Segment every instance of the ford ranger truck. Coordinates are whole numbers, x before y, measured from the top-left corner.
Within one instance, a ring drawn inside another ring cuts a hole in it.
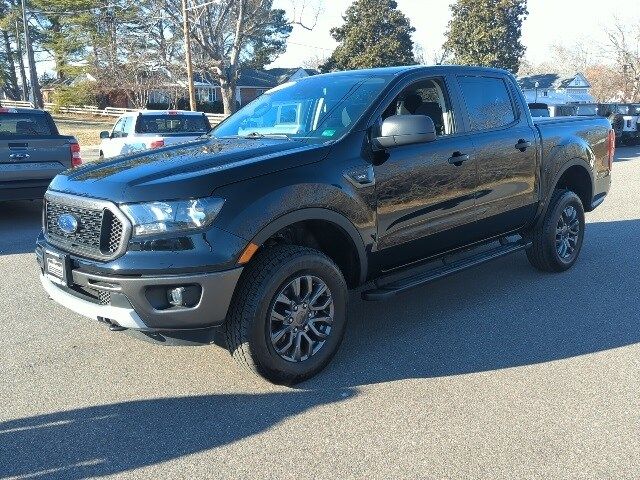
[[[292,384],[311,377],[327,365],[339,347],[346,329],[348,290],[358,288],[364,300],[381,301],[417,288],[427,295],[429,282],[506,255],[524,250],[532,266],[543,272],[564,272],[577,262],[585,231],[585,214],[601,204],[610,188],[615,136],[607,119],[595,117],[545,118],[534,121],[513,76],[504,70],[456,66],[415,66],[330,73],[289,82],[272,89],[224,121],[205,137],[176,146],[147,151],[87,165],[56,176],[45,197],[43,230],[35,246],[44,289],[54,301],[84,316],[106,322],[113,331],[127,329],[163,343],[172,341],[209,342],[222,337],[239,365],[274,382]],[[65,321],[79,321],[70,314]]]

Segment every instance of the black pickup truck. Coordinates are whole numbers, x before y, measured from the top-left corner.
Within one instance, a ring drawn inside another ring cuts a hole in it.
[[[44,288],[55,301],[85,316],[106,322],[112,330],[135,330],[156,341],[209,342],[217,329],[240,364],[275,382],[294,383],[314,375],[328,363],[340,345],[346,326],[348,289],[359,287],[364,300],[381,300],[483,262],[524,249],[532,265],[545,272],[565,271],[577,261],[585,229],[585,213],[601,204],[610,187],[615,138],[605,118],[549,118],[534,121],[512,75],[499,69],[442,66],[387,68],[317,75],[274,88],[223,122],[207,136],[183,144],[92,163],[56,176],[46,195],[43,230],[35,246]]]

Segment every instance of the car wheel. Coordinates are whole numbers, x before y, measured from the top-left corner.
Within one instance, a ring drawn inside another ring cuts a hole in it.
[[[555,272],[564,271],[572,267],[577,260],[582,246],[585,227],[585,218],[583,206],[580,199],[574,192],[566,190],[555,190],[543,221],[533,231],[531,235],[532,245],[527,251],[527,256],[531,264],[540,271]]]
[[[313,376],[327,365],[338,349],[343,337],[346,325],[347,287],[342,274],[334,262],[321,252],[310,248],[295,246],[275,246],[259,252],[246,268],[236,289],[225,326],[227,345],[232,355],[241,366],[275,383],[294,384]]]

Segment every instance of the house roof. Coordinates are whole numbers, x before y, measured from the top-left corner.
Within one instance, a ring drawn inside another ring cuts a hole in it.
[[[586,78],[582,74],[578,73],[570,77],[562,78],[557,74],[553,73],[546,74],[541,74],[518,78],[518,82],[522,89],[532,89],[536,88],[536,81],[538,84],[538,89],[549,89],[551,88],[562,89],[570,87],[572,82],[578,77],[586,83],[585,88],[591,87]]]
[[[240,87],[273,88],[287,81],[293,75],[298,72],[301,68],[276,68],[265,70],[261,70],[249,68],[242,68],[240,72],[237,84]],[[215,76],[205,71],[205,73],[196,73],[193,80],[197,83],[219,86],[220,82]],[[302,69],[308,75],[315,75],[319,73],[311,69]]]

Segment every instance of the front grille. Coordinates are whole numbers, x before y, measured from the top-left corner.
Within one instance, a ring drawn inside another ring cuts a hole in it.
[[[122,252],[126,239],[127,231],[122,219],[114,212],[115,206],[106,202],[66,196],[59,199],[54,195],[48,194],[45,203],[45,232],[49,241],[53,244],[67,251],[96,259],[109,259],[114,258]],[[59,227],[58,220],[62,214],[72,214],[78,222],[77,231],[68,234]]]
[[[62,239],[66,242],[75,244],[86,249],[100,251],[102,225],[103,221],[103,210],[93,210],[66,205],[46,202],[46,226],[48,234]],[[70,234],[63,232],[58,225],[58,219],[61,215],[67,213],[72,214],[78,219],[79,227],[77,232]]]

